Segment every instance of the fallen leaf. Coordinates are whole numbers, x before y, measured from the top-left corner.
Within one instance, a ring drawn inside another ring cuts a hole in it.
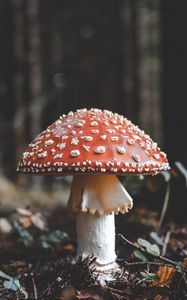
[[[23,208],[17,208],[16,211],[20,214],[24,216],[30,217],[31,215],[32,217],[32,212],[30,210]]]
[[[156,273],[158,279],[153,280],[152,283],[153,286],[161,286],[159,287],[169,286],[171,283],[176,272],[176,269],[172,267],[162,266],[161,266]]]
[[[5,234],[7,234],[11,232],[12,231],[12,227],[8,220],[5,218],[0,218],[0,233]]]
[[[32,225],[31,224],[30,218],[26,217],[20,217],[19,220],[19,222],[23,228],[28,228]]]
[[[158,280],[156,279],[158,278],[156,274],[148,272],[146,269],[144,272],[140,272],[141,275],[148,281]]]
[[[10,275],[6,274],[2,271],[0,271],[0,277],[4,279],[3,286],[7,289],[13,290],[14,291],[18,291],[16,290],[20,289],[21,286],[19,280],[16,278],[11,277]]]
[[[144,239],[140,238],[139,237],[137,241],[140,246],[144,247],[147,251],[148,252],[155,255],[159,255],[160,254],[160,250],[158,246],[156,244],[152,244],[148,241]]]
[[[163,244],[164,244],[162,239],[159,237],[157,233],[153,231],[153,232],[150,233],[150,236],[158,245],[163,246]]]
[[[44,230],[45,228],[45,223],[43,219],[42,220],[42,215],[39,213],[37,213],[31,216],[31,221],[35,227],[39,228],[40,230]]]
[[[146,263],[148,260],[146,256],[146,254],[145,256],[143,252],[140,251],[142,250],[137,250],[137,249],[133,251],[134,256],[140,260],[141,261]]]
[[[183,261],[183,265],[186,269],[187,265],[187,259],[186,257]]]

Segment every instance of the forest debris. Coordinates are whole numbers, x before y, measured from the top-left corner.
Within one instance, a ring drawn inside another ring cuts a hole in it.
[[[43,231],[45,229],[46,225],[46,223],[43,217],[40,212],[33,213],[29,210],[24,208],[17,208],[16,210],[21,216],[22,217],[18,216],[18,220],[22,227],[27,228],[28,228],[32,225],[33,225],[39,229],[39,230]]]
[[[0,233],[4,234],[8,234],[11,233],[12,229],[12,227],[8,220],[5,218],[0,218]]]
[[[31,217],[32,216],[32,212],[30,210],[23,208],[19,207],[21,208],[17,208],[16,210],[19,214],[27,217]]]
[[[6,215],[6,218],[15,229],[19,234],[0,235],[1,253],[1,271],[19,280],[22,289],[15,291],[5,288],[3,282],[7,279],[0,278],[0,299],[34,299],[43,300],[66,299],[113,300],[128,300],[132,299],[136,300],[147,299],[161,300],[178,299],[186,299],[187,291],[187,257],[186,241],[187,232],[186,227],[180,227],[176,224],[169,224],[162,230],[162,236],[166,236],[167,231],[171,231],[171,237],[167,249],[166,256],[182,262],[175,262],[175,265],[160,259],[156,254],[152,255],[147,251],[153,242],[158,245],[161,250],[163,246],[157,238],[150,243],[149,240],[141,239],[134,243],[127,240],[129,242],[124,242],[129,251],[124,251],[124,246],[119,244],[117,249],[126,255],[124,262],[124,257],[118,260],[123,266],[124,272],[112,282],[108,282],[105,290],[98,284],[96,275],[94,271],[94,257],[92,265],[92,258],[80,259],[75,262],[74,257],[76,243],[73,236],[68,237],[64,231],[58,228],[66,229],[69,225],[69,218],[73,216],[67,214],[65,210],[57,210],[43,211],[44,215],[47,216],[46,224],[49,224],[49,229],[42,231],[38,230],[36,226],[32,226],[27,229],[23,228],[17,219],[27,217],[22,214]],[[159,267],[169,267],[176,270],[172,280],[168,285],[159,286]],[[143,263],[141,259],[134,259],[132,252],[136,250],[139,251],[140,255],[144,255],[147,261]],[[30,238],[26,235],[30,233],[34,240],[27,248],[20,244],[20,236],[22,241],[26,239],[25,246]],[[45,241],[50,249],[42,249]],[[158,285],[152,285],[155,280]],[[73,256],[69,256],[73,250]],[[14,227],[15,222],[18,227]]]
[[[146,256],[147,255],[143,255],[145,254],[140,251],[141,250],[136,249],[133,251],[134,256],[140,260],[141,262],[146,263],[148,260]]]
[[[146,269],[144,272],[140,272],[140,273],[144,278],[145,279],[147,280],[145,281],[151,281],[149,282],[156,280],[157,280],[158,276],[157,278],[157,274],[148,272]]]
[[[59,230],[54,230],[56,231],[48,232],[47,233],[42,235],[40,238],[40,239],[42,242],[42,247],[45,248],[52,248],[55,244],[59,244],[63,241],[61,240],[68,240],[69,238],[67,234],[63,231]]]
[[[162,240],[156,232],[152,231],[150,234],[151,239],[155,242],[160,246],[163,246],[164,244],[163,240]]]
[[[18,223],[18,222],[15,221],[14,223],[14,227],[17,231],[23,242],[25,246],[30,246],[34,244],[34,239],[31,233],[28,233],[30,232],[26,230],[21,227]]]
[[[155,286],[162,286],[160,287],[168,286],[170,285],[173,279],[173,276],[176,274],[177,270],[175,268],[166,266],[161,266],[156,273],[157,279],[153,280],[152,285]]]
[[[70,286],[69,286],[67,287],[66,287],[62,290],[61,295],[62,299],[65,300],[74,300],[75,298],[76,292],[74,288]]]
[[[21,288],[21,286],[19,280],[16,278],[14,278],[7,274],[2,271],[0,271],[0,277],[4,279],[3,284],[4,288],[9,289],[15,291],[16,291]]]
[[[153,254],[158,255],[160,254],[160,250],[156,244],[152,244],[148,241],[144,239],[140,238],[139,237],[137,241],[138,243],[138,244],[146,249],[148,253],[149,253]]]
[[[25,297],[23,298],[21,299],[29,299],[29,297],[27,291],[22,287],[18,278],[20,277],[13,277],[7,274],[2,271],[0,271],[0,277],[3,278],[3,286],[5,289],[10,290],[14,292],[20,291],[19,292]]]
[[[146,254],[153,257],[165,262],[166,263],[176,266],[177,266],[177,262],[171,260],[158,254],[157,255],[155,251],[149,252],[143,247],[140,245],[139,244],[130,242],[129,240],[125,238],[122,234],[118,234],[118,235],[124,243],[129,245],[130,246],[134,249],[135,249],[139,250],[145,254]]]
[[[35,212],[35,214],[31,216],[31,221],[33,225],[42,231],[45,229],[45,223],[43,219],[41,214],[37,212],[36,214]]]
[[[171,233],[171,231],[167,231],[164,241],[163,247],[162,250],[162,256],[165,256],[167,251],[167,247],[170,239]]]

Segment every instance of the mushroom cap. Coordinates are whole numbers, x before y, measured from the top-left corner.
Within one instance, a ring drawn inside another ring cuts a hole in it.
[[[148,135],[133,124],[126,118],[116,113],[107,110],[93,109],[79,109],[75,113],[70,112],[66,115],[62,115],[60,118],[35,138],[33,142],[27,148],[18,164],[17,171],[32,174],[54,175],[73,174],[97,173],[120,174],[154,174],[170,169],[166,155]]]

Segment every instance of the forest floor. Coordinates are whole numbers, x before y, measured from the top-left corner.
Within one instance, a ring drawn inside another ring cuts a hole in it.
[[[123,183],[134,200],[134,207],[128,214],[116,216],[116,247],[117,261],[120,267],[120,272],[113,274],[114,280],[101,285],[98,280],[98,273],[95,272],[94,265],[95,257],[75,260],[76,254],[76,216],[65,209],[69,193],[71,180],[60,184],[62,179],[54,181],[55,188],[50,190],[46,183],[41,189],[32,188],[32,185],[22,185],[11,182],[0,174],[0,300],[36,299],[41,300],[71,300],[75,299],[98,300],[187,300],[187,241],[186,208],[187,186],[187,170],[178,163],[168,172],[155,176],[148,176],[143,179],[133,176],[126,177]]]
[[[76,252],[75,216],[62,207],[56,207],[47,209],[34,207],[20,208],[1,214],[0,219],[0,299],[38,299],[53,300],[57,299],[70,300],[76,299],[97,300],[144,300],[187,300],[187,227],[178,225],[174,223],[168,223],[162,226],[160,233],[156,233],[156,215],[154,211],[149,211],[143,206],[136,207],[133,212],[116,218],[116,250],[121,272],[115,275],[115,281],[107,282],[105,286],[101,286],[97,279],[97,275],[94,271],[94,257],[89,257],[85,259],[74,260]]]

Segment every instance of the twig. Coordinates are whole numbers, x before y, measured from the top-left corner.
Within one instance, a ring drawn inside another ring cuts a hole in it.
[[[129,263],[125,261],[125,263],[124,261],[125,266],[129,267],[138,266],[145,266],[149,265],[156,266],[164,266],[162,265],[166,266],[171,267],[171,264],[166,264],[163,262],[135,262]]]
[[[168,231],[166,234],[163,246],[162,251],[162,256],[165,256],[167,251],[167,247],[170,239],[171,233],[171,231]]]
[[[38,295],[36,286],[35,281],[33,276],[30,278],[32,278],[32,282],[34,295],[34,299],[38,300],[36,299],[38,299]]]
[[[168,180],[167,185],[167,186],[164,199],[164,203],[163,205],[161,214],[160,219],[158,223],[156,231],[158,235],[160,231],[162,226],[165,215],[168,207],[170,192],[170,183]]]
[[[137,245],[133,243],[127,239],[121,234],[118,234],[118,235],[124,243],[129,245],[133,248],[139,250],[148,255],[165,262],[166,263],[176,266],[177,266],[177,262],[171,260],[160,255],[154,254],[147,251],[142,247],[139,245]]]

